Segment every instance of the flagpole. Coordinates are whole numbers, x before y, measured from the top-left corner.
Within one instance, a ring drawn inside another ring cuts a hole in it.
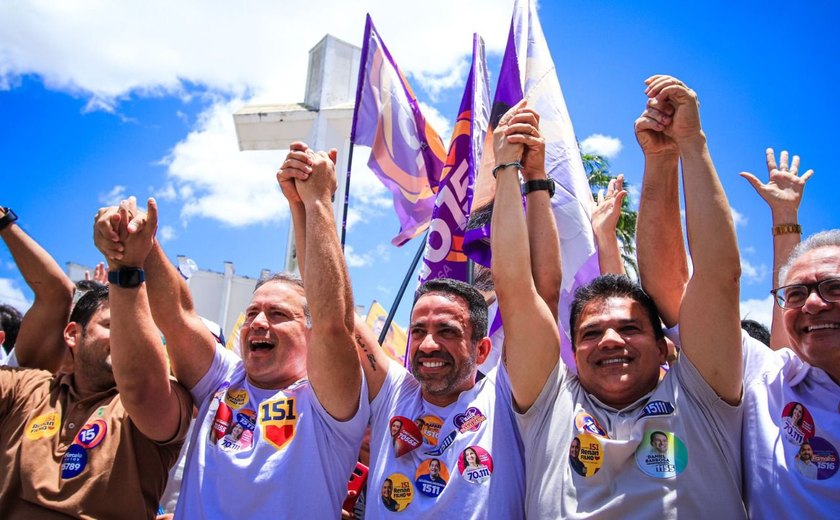
[[[422,258],[428,236],[428,231],[422,240],[410,268],[406,274],[396,297],[395,298],[380,334],[378,341],[381,346],[385,339],[393,318],[402,299],[408,284],[421,258]]]
[[[354,146],[353,138],[351,137],[348,155],[347,169],[345,182],[344,195],[340,240],[342,252],[345,250],[346,230],[348,214],[350,189],[350,175],[351,175]]]

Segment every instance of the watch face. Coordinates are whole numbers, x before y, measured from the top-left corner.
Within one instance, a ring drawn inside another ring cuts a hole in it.
[[[145,279],[144,272],[142,269],[124,268],[109,272],[108,277],[109,282],[125,288],[129,288],[139,286]]]

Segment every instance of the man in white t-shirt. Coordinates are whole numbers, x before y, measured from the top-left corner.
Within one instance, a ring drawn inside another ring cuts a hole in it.
[[[840,507],[840,391],[840,228],[818,233],[797,245],[779,273],[780,287],[773,290],[790,347],[775,352],[757,345],[747,348],[744,403],[745,409],[743,444],[745,499],[750,515],[757,518],[775,516],[825,518],[835,516]]]
[[[244,313],[245,320],[240,331],[241,359],[218,343],[195,311],[185,282],[156,243],[146,262],[146,278],[154,320],[165,336],[174,374],[193,395],[199,410],[192,436],[176,515],[176,519],[261,517],[304,518],[338,518],[368,417],[367,398],[352,335],[354,307],[347,272],[335,228],[331,199],[336,185],[334,167],[335,151],[314,153],[302,144],[295,144],[277,175],[299,229],[304,226],[311,240],[297,246],[306,287],[298,276],[283,273],[259,282]],[[299,178],[288,173],[292,166],[307,172]],[[102,233],[108,237],[108,221],[102,221]],[[264,247],[263,241],[253,247]]]
[[[664,156],[676,166],[682,160],[686,197],[686,222],[692,241],[694,271],[681,312],[682,359],[659,381],[659,366],[665,362],[667,350],[655,304],[636,284],[624,276],[604,275],[578,290],[571,311],[571,334],[578,376],[560,362],[559,334],[551,312],[538,293],[533,270],[521,269],[533,261],[516,171],[498,172],[493,225],[493,274],[505,331],[505,363],[509,374],[526,460],[526,514],[533,518],[657,518],[700,517],[745,518],[741,500],[739,461],[741,373],[738,304],[740,263],[731,214],[710,157],[700,122],[696,94],[675,78],[656,75],[647,81],[648,106],[635,126],[642,147]],[[515,161],[522,153],[497,140],[496,163]],[[515,131],[515,122],[502,120],[497,128]],[[656,447],[664,449],[668,456],[650,453]],[[557,261],[537,255],[545,263]]]

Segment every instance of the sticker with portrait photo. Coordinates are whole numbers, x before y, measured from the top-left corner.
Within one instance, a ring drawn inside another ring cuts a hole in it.
[[[480,446],[469,446],[462,451],[458,459],[458,468],[462,477],[469,482],[475,484],[479,484],[487,481],[491,478],[493,470],[493,461],[490,453]]]
[[[405,475],[399,473],[395,473],[388,476],[382,483],[380,490],[380,497],[386,509],[393,512],[402,512],[409,506],[413,499],[414,491],[410,481]]]
[[[436,497],[440,495],[449,480],[450,476],[449,471],[444,462],[437,458],[433,458],[422,461],[415,474],[415,484],[419,492],[424,495],[430,497]]]
[[[688,457],[687,450],[683,442],[671,432],[659,430],[649,430],[644,433],[643,441],[637,448],[635,457],[639,468],[647,475],[657,478],[672,478],[682,473],[687,465]]]
[[[789,442],[797,446],[809,441],[815,434],[816,428],[813,418],[808,410],[802,403],[796,402],[790,402],[783,408],[782,415],[782,423],[781,428],[785,438]]]
[[[415,421],[403,416],[393,416],[389,422],[389,432],[395,452],[396,457],[400,457],[418,448],[423,443],[423,436]]]

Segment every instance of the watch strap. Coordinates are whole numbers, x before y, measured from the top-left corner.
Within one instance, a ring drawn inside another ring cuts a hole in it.
[[[0,231],[1,231],[14,222],[18,220],[18,217],[14,211],[10,208],[6,207],[2,207],[4,214],[0,219]]]
[[[536,180],[531,180],[524,182],[521,186],[522,194],[525,195],[534,191],[544,190],[549,192],[549,198],[553,197],[555,190],[555,183],[553,179],[540,179]]]
[[[136,287],[145,281],[145,273],[143,269],[139,268],[124,268],[108,271],[108,279],[109,283],[125,288],[131,288]]]

